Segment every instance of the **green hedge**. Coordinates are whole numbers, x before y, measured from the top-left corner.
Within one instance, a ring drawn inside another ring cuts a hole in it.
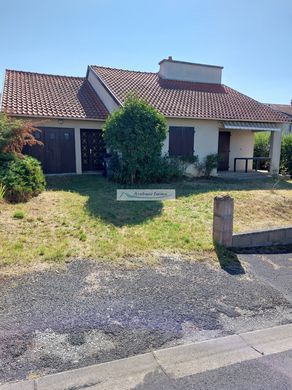
[[[287,135],[283,135],[282,139],[281,148],[280,173],[292,175],[292,134]],[[254,157],[269,157],[270,141],[270,133],[263,132],[265,133],[256,133],[255,136]],[[267,168],[266,163],[262,163],[265,164],[261,166],[262,170]]]
[[[282,140],[281,149],[281,154],[280,169],[281,173],[288,174],[292,176],[292,134],[284,136],[283,136]]]
[[[5,195],[5,199],[13,203],[23,202],[28,201],[31,197],[36,196],[42,192],[45,188],[46,183],[40,163],[34,158],[27,156],[22,158],[14,156],[9,159],[7,157],[0,159],[0,183],[5,186],[6,190]]]

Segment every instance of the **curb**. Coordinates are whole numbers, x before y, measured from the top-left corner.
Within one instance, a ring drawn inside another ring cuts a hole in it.
[[[170,388],[173,380],[211,370],[272,354],[286,351],[292,349],[292,324],[248,332],[195,343],[186,344],[158,350],[131,357],[72,370],[46,376],[37,379],[5,384],[0,386],[0,390],[65,390],[85,388],[95,390],[129,390],[142,385],[146,376],[150,377],[160,376],[168,383]]]

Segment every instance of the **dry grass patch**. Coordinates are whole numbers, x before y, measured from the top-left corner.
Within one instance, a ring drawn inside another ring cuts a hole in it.
[[[127,260],[134,264],[139,262],[143,258],[153,262],[158,254],[177,254],[190,257],[194,255],[198,258],[212,255],[214,251],[211,236],[213,199],[217,194],[228,193],[235,199],[235,232],[274,226],[286,226],[292,223],[292,182],[281,182],[275,190],[272,181],[250,182],[225,182],[217,180],[200,180],[159,185],[162,188],[176,188],[178,200],[161,202],[119,202],[115,200],[117,186],[98,176],[49,177],[49,187],[47,191],[27,203],[16,205],[1,203],[0,208],[0,263],[2,267],[13,264],[32,265],[38,263],[61,263],[74,257],[121,261]],[[14,218],[16,212],[22,214],[22,218]]]

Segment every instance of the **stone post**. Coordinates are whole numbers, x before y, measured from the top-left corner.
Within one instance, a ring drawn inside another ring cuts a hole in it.
[[[232,247],[233,222],[234,204],[233,198],[228,195],[222,196],[216,196],[214,199],[213,224],[213,241],[226,247]]]

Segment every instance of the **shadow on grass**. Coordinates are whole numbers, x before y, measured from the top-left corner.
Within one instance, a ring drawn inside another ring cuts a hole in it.
[[[163,203],[159,201],[132,202],[116,201],[116,190],[123,188],[131,188],[130,186],[123,186],[109,181],[103,177],[98,175],[73,175],[71,176],[53,176],[47,177],[48,189],[60,191],[68,191],[75,192],[87,197],[86,207],[91,215],[119,227],[127,225],[137,225],[154,218],[162,213],[163,207]],[[137,185],[131,187],[133,188],[148,188],[175,189],[177,198],[190,196],[197,194],[212,192],[226,192],[231,191],[272,189],[274,184],[271,179],[266,179],[259,181],[243,181],[211,179],[196,179],[191,181],[183,181],[168,183],[157,183],[149,185]],[[281,182],[278,187],[285,189],[292,188],[291,183],[287,182]]]
[[[120,227],[127,225],[138,225],[161,214],[163,207],[163,203],[159,201],[144,201],[138,202],[116,201],[116,190],[123,187],[123,186],[110,182],[104,178],[96,175],[85,175],[83,176],[76,176],[48,177],[48,189],[74,192],[87,197],[86,208],[91,215],[113,225]]]
[[[216,243],[214,243],[214,246],[217,257],[219,262],[222,269],[231,275],[241,275],[245,274],[245,271],[237,255],[234,251],[228,249],[223,246]]]

